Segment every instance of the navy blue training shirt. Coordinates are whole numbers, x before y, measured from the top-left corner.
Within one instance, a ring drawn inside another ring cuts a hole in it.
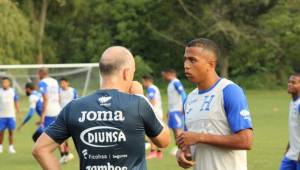
[[[56,142],[60,144],[70,137],[72,137],[76,147],[80,160],[80,170],[108,170],[112,169],[117,170],[146,170],[144,138],[145,134],[149,137],[155,137],[160,134],[163,128],[161,121],[157,118],[150,104],[144,97],[120,92],[117,90],[99,90],[88,96],[70,102],[61,112],[55,122],[48,127],[46,134],[52,138]]]

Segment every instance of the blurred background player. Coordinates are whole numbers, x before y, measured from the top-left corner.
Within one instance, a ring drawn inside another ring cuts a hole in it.
[[[39,117],[41,116],[42,112],[43,103],[42,98],[42,94],[36,90],[36,87],[34,83],[33,83],[30,82],[25,84],[25,90],[26,94],[29,98],[29,103],[30,103],[28,112],[24,118],[23,122],[21,124],[18,128],[18,130],[22,130],[20,129],[31,119],[35,112],[36,112]],[[41,134],[43,133],[43,129],[42,125],[39,125],[32,137],[33,141],[36,142],[36,141]]]
[[[77,90],[70,86],[69,81],[65,78],[61,78],[60,81],[60,91],[59,89],[60,104],[61,108],[64,108],[68,103],[74,99],[78,98],[78,95]]]
[[[61,78],[60,81],[60,86],[59,95],[60,105],[62,109],[70,102],[75,99],[78,98],[78,94],[76,90],[72,87],[70,87],[69,81],[65,78]],[[65,140],[64,145],[59,146],[62,148],[60,148],[61,150],[64,154],[61,159],[60,162],[61,163],[66,163],[71,160],[74,159],[74,155],[71,153],[70,152],[70,148],[68,144],[68,141],[66,141]]]
[[[48,69],[46,68],[40,68],[38,71],[38,76],[40,80],[38,84],[39,91],[42,93],[43,104],[41,118],[40,123],[44,129],[45,130],[47,129],[49,125],[53,123],[56,119],[61,109],[59,101],[59,85],[56,79],[49,77]],[[67,155],[64,150],[61,150],[64,146],[60,146],[60,148],[61,159],[64,159],[64,156]],[[64,144],[65,143],[61,144],[64,145]]]
[[[2,81],[2,86],[0,89],[0,153],[4,152],[3,151],[3,143],[4,133],[5,129],[8,129],[9,135],[9,147],[8,151],[13,154],[16,153],[15,149],[13,145],[14,141],[14,135],[13,133],[16,127],[16,116],[15,112],[19,113],[19,97],[15,89],[11,87],[9,78],[3,76]]]
[[[158,88],[153,83],[153,77],[149,75],[144,75],[142,78],[142,83],[145,88],[147,88],[147,93],[146,97],[148,98],[154,109],[154,110],[161,120],[163,120],[163,114],[161,98],[160,92]],[[147,159],[157,158],[162,159],[163,155],[162,151],[152,143],[151,144],[151,148],[150,152],[147,157]]]
[[[169,126],[173,131],[175,138],[176,139],[182,131],[184,126],[183,104],[183,101],[184,103],[186,97],[186,93],[182,84],[178,78],[177,79],[176,71],[172,69],[166,69],[162,71],[162,75],[163,79],[169,82],[167,89],[168,103],[168,124]],[[177,152],[178,147],[174,147],[171,151],[171,154],[175,156]]]
[[[288,93],[291,94],[292,100],[290,103],[289,120],[289,142],[287,146],[286,152],[281,164],[280,170],[300,170],[300,151],[299,153],[300,147],[300,74],[298,73],[299,74],[294,74],[289,78],[288,85]]]

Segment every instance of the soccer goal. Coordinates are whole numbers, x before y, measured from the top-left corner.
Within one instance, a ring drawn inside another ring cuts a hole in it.
[[[0,77],[9,77],[12,82],[12,86],[17,89],[18,93],[21,95],[25,95],[24,87],[27,82],[32,82],[36,83],[39,81],[37,75],[37,70],[40,68],[49,68],[49,76],[53,77],[59,81],[61,78],[65,78],[69,81],[71,86],[75,88],[80,96],[83,96],[97,89],[99,89],[101,78],[99,75],[99,63],[82,63],[80,64],[40,64],[18,65],[0,65]]]

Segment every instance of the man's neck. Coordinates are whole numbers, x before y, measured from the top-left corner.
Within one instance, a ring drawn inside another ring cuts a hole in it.
[[[292,97],[293,101],[296,101],[300,96],[299,92],[298,94],[292,94]]]
[[[219,79],[220,81],[220,77],[216,74],[218,73],[214,73],[210,76],[207,76],[207,79],[203,82],[197,84],[198,90],[206,90],[210,88],[216,83],[218,82]]]
[[[103,81],[101,85],[100,89],[105,90],[114,89],[124,92],[128,92],[129,89],[127,89],[123,86],[120,84],[124,84],[116,80],[112,79],[103,79]]]
[[[66,87],[61,89],[65,90],[68,90],[70,88],[68,87]]]
[[[171,82],[176,79],[177,79],[177,77],[173,77],[171,78],[170,78],[169,82]]]

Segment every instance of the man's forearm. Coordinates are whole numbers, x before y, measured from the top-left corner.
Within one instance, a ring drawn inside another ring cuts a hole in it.
[[[203,134],[199,134],[198,137],[199,137],[198,142],[199,143],[207,144],[215,146],[222,147],[229,149],[238,150],[250,150],[252,145],[252,134],[252,130],[249,129],[244,131],[248,131],[244,133],[246,134],[239,134],[225,135],[221,135]],[[251,132],[247,132],[249,131],[251,131]]]
[[[60,169],[60,165],[59,162],[53,153],[46,152],[40,151],[42,152],[35,153],[33,154],[35,158],[38,162],[42,168],[42,169],[47,170],[58,170]]]
[[[43,119],[44,118],[46,114],[46,110],[48,103],[48,98],[45,96],[43,96],[43,104],[41,118]]]
[[[15,108],[17,113],[19,113],[20,109],[19,110],[20,106],[19,108],[19,102],[17,100],[15,103]]]

